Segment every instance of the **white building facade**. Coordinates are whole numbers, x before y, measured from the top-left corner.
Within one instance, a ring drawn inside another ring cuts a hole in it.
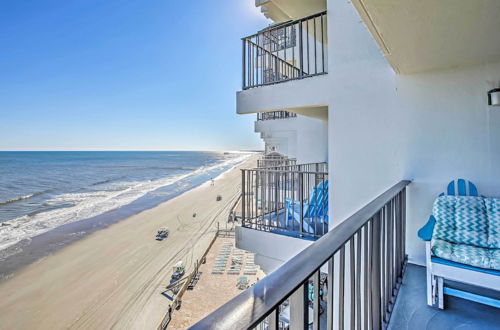
[[[499,240],[497,228],[499,208],[488,206],[500,199],[500,15],[500,0],[415,0],[256,0],[264,15],[276,23],[243,40],[243,88],[237,95],[237,114],[283,111],[321,121],[328,129],[311,131],[301,137],[287,124],[276,123],[257,130],[265,133],[264,137],[285,137],[283,130],[294,132],[285,138],[268,140],[284,153],[303,154],[297,164],[242,170],[242,224],[236,228],[236,245],[256,253],[256,261],[268,275],[199,322],[194,329],[419,329],[442,328],[497,329],[500,303],[500,263],[498,246],[490,242]],[[488,236],[488,243],[470,240]],[[326,159],[321,158],[322,147],[327,147]],[[457,241],[458,231],[466,239]]]
[[[409,179],[407,206],[407,249],[410,263],[424,264],[424,244],[416,239],[416,232],[427,221],[434,200],[452,179],[464,178],[474,182],[483,195],[500,197],[500,107],[488,106],[487,91],[500,87],[500,37],[496,31],[500,31],[499,3],[494,1],[465,2],[441,1],[438,5],[433,1],[421,1],[400,6],[397,1],[353,0],[304,1],[270,0],[256,2],[266,16],[277,23],[301,19],[326,10],[325,16],[307,24],[310,30],[305,33],[301,46],[322,43],[325,73],[289,80],[247,88],[237,93],[237,114],[246,114],[282,110],[298,114],[297,118],[280,121],[256,122],[256,131],[261,133],[266,144],[276,144],[276,150],[297,159],[297,163],[328,162],[329,184],[329,226],[331,230],[353,213],[400,180]],[[305,246],[301,243],[288,243],[299,238],[288,238],[277,248],[264,249],[258,237],[247,238],[240,228],[239,238],[242,247],[260,246],[259,253],[283,261]],[[292,49],[276,56],[298,68],[299,62]],[[318,55],[306,50],[312,58],[300,60],[319,65]],[[261,240],[268,240],[277,234],[267,234]],[[287,28],[285,34],[300,33]],[[324,32],[320,40],[319,31],[321,24]],[[276,250],[292,252],[277,255]],[[291,48],[299,48],[296,42]]]

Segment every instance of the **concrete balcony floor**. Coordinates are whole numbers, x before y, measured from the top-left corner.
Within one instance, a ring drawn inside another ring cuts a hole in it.
[[[411,330],[434,329],[441,330],[456,329],[465,330],[474,329],[481,330],[500,329],[500,309],[454,297],[445,296],[445,309],[441,310],[431,307],[426,304],[426,272],[425,267],[409,264],[404,275],[403,284],[398,295],[396,303],[388,328],[390,330]],[[453,283],[455,286],[463,288],[465,286]],[[478,292],[477,288],[472,289]]]

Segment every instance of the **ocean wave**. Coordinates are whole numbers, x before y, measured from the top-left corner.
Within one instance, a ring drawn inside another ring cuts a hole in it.
[[[0,250],[12,245],[23,239],[30,238],[48,231],[62,225],[84,219],[90,218],[126,205],[157,189],[168,186],[186,178],[219,170],[228,170],[244,160],[248,155],[239,156],[214,165],[201,167],[191,172],[154,180],[136,181],[123,181],[114,183],[112,189],[105,190],[60,194],[46,201],[48,209],[6,221],[0,228]]]
[[[134,171],[142,171],[159,170],[178,171],[191,171],[196,169],[197,168],[193,168],[178,166],[151,166],[147,167],[135,168]]]
[[[49,191],[48,190],[44,190],[44,191],[37,192],[29,194],[28,194],[11,199],[8,200],[0,201],[0,206],[6,205],[24,200],[40,195],[45,193]]]
[[[119,177],[111,178],[104,180],[98,181],[94,183],[91,184],[91,186],[95,186],[104,184],[109,183],[125,178],[125,176],[121,176]]]

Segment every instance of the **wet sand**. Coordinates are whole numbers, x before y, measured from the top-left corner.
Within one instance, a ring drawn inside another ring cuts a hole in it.
[[[230,208],[239,194],[241,178],[240,168],[254,167],[255,157],[216,178],[214,187],[208,182],[152,209],[144,211],[96,232],[20,270],[11,278],[0,283],[0,329],[56,329],[69,328],[92,329],[155,329],[169,306],[170,300],[161,293],[170,280],[171,268],[179,259],[191,268],[196,258],[204,252],[215,232],[215,223],[225,224]],[[154,239],[156,231],[161,226],[169,227],[171,234],[166,240],[159,242]],[[222,201],[215,201],[218,194],[222,195]]]

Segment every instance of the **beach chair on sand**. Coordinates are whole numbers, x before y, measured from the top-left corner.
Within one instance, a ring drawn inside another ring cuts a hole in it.
[[[249,286],[249,281],[247,277],[246,276],[242,276],[237,279],[236,287],[241,290],[244,290],[248,288]]]
[[[475,185],[471,182],[461,179],[449,183],[446,192],[439,195],[434,203],[432,213],[426,225],[418,231],[418,237],[426,243],[427,293],[427,302],[429,306],[436,306],[440,309],[444,309],[444,295],[450,295],[500,308],[500,301],[488,295],[473,293],[448,286],[445,280],[454,281],[485,288],[497,293],[500,289],[500,199],[480,196]]]
[[[285,216],[286,226],[289,227],[291,222],[297,223],[300,229],[301,212],[303,221],[302,226],[303,232],[311,234],[317,234],[321,235],[326,233],[328,224],[328,180],[326,180],[321,182],[316,186],[311,189],[309,200],[302,203],[300,201],[287,198],[285,202],[286,215]]]
[[[212,274],[223,274],[225,270],[225,266],[214,266],[212,269]]]
[[[245,266],[244,271],[244,275],[255,275],[257,272],[257,267],[255,266]]]

